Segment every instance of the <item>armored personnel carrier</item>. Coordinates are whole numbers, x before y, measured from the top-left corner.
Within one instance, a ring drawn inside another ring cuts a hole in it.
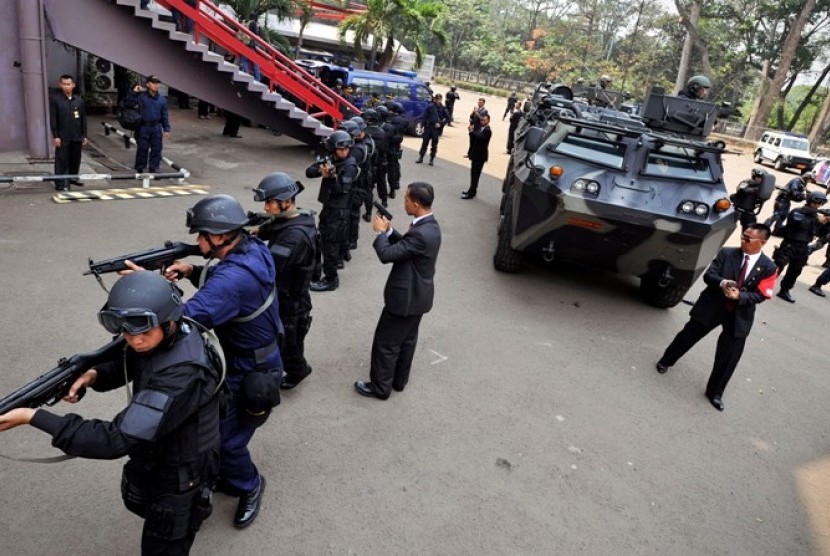
[[[736,227],[736,219],[723,178],[722,156],[725,144],[705,141],[720,108],[711,103],[666,95],[657,87],[650,91],[640,116],[575,101],[569,87],[540,84],[515,135],[515,145],[504,182],[494,266],[498,271],[518,272],[526,254],[538,254],[546,261],[563,260],[640,278],[643,299],[651,305],[664,308],[677,305]]]

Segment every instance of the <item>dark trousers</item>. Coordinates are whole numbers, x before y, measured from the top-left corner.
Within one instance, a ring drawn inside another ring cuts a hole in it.
[[[259,486],[259,472],[252,460],[248,446],[257,428],[241,419],[239,404],[241,385],[245,374],[237,374],[228,377],[227,381],[233,396],[233,401],[229,404],[227,416],[220,421],[220,434],[221,438],[219,480],[232,489],[241,493],[249,493]]]
[[[285,315],[281,316],[284,328],[284,342],[281,352],[284,368],[284,377],[286,381],[296,383],[306,377],[311,371],[304,354],[304,348],[305,338],[310,328],[312,320],[311,314],[307,312],[296,315]]]
[[[136,139],[137,143],[137,149],[134,167],[139,173],[147,169],[153,173],[157,172],[160,166],[163,138],[161,125],[157,124],[144,125],[138,130]]]
[[[78,174],[80,165],[82,150],[82,141],[62,141],[61,146],[55,148],[55,158],[54,171],[56,175],[67,174]],[[69,184],[68,180],[59,180],[55,182],[55,188],[67,188]]]
[[[383,397],[387,397],[393,387],[398,390],[402,390],[408,382],[411,366],[417,343],[419,325],[423,315],[400,316],[390,313],[388,309],[384,307],[375,331],[372,348],[370,379],[377,394]]]
[[[343,256],[343,242],[347,236],[349,208],[335,208],[324,205],[320,215],[319,224],[319,229],[321,236],[322,249],[323,271],[325,278],[331,280],[337,277],[337,266]]]
[[[394,147],[388,158],[387,171],[387,178],[390,191],[391,190],[396,190],[400,189],[401,170],[399,154],[400,152],[400,147]]]
[[[186,556],[190,553],[190,549],[195,539],[195,531],[184,538],[173,540],[169,540],[158,537],[147,531],[147,523],[145,520],[145,525],[143,530],[141,544],[141,556]]]
[[[779,270],[779,276],[783,273],[783,277],[780,283],[780,290],[789,291],[794,285],[803,268],[807,264],[809,257],[809,248],[807,242],[794,242],[786,239],[774,252],[773,259]],[[786,273],[783,272],[786,267]]]
[[[427,148],[431,141],[430,158],[434,158],[436,156],[438,144],[440,136],[439,129],[432,127],[434,128],[426,128],[422,140],[422,144],[419,151],[420,158],[423,158],[427,151]]]
[[[197,115],[200,117],[205,117],[209,115],[210,109],[210,104],[203,100],[199,100],[197,107]]]
[[[387,168],[385,162],[374,167],[373,175],[375,188],[379,198],[383,201],[387,201],[388,197],[387,180]],[[379,156],[385,156],[385,153],[379,153]]]
[[[484,160],[476,159],[471,159],[470,184],[468,190],[469,196],[473,197],[476,195],[479,182],[485,162]]]
[[[782,226],[786,219],[790,209],[791,204],[789,200],[775,200],[773,215],[765,221],[765,225],[771,228],[774,232],[779,233]]]
[[[240,126],[242,122],[242,118],[236,114],[228,111],[225,111],[226,119],[222,134],[225,136],[233,137],[238,135],[239,133]]]
[[[716,327],[721,324],[722,330],[718,338],[713,367],[706,388],[706,395],[711,398],[716,397],[721,397],[742,355],[746,341],[745,337],[735,338],[734,313],[726,313],[721,322],[704,324],[691,318],[666,349],[659,362],[671,367],[692,347]]]

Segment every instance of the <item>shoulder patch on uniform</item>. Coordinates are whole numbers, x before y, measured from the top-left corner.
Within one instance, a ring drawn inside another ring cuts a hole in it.
[[[270,250],[273,255],[278,257],[287,258],[291,255],[291,249],[285,245],[275,244],[270,247]]]
[[[137,439],[151,442],[156,440],[160,424],[165,413],[173,401],[168,394],[154,390],[146,389],[138,393],[133,399],[125,414],[120,427],[121,432],[126,435]]]

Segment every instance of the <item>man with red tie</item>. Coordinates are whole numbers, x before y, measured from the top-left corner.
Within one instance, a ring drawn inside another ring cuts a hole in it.
[[[770,235],[770,229],[764,224],[756,223],[750,225],[742,231],[740,248],[722,247],[704,275],[706,286],[690,312],[691,318],[666,349],[656,366],[657,371],[663,374],[703,337],[719,325],[723,328],[718,339],[713,368],[704,394],[716,409],[724,411],[723,393],[740,359],[753,322],[756,305],[772,297],[778,269],[771,259],[761,252]]]

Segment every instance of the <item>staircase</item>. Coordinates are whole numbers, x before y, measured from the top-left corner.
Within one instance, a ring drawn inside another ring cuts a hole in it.
[[[170,86],[307,144],[314,144],[332,132],[332,126],[351,111],[356,115],[359,111],[311,75],[257,37],[248,33],[246,28],[206,0],[200,0],[200,8],[194,9],[181,0],[160,0],[158,4],[177,9],[195,21],[194,35],[176,31],[174,24],[160,20],[157,12],[140,8],[140,0],[43,0],[47,24],[55,39],[145,75],[155,74]],[[203,43],[209,41],[224,52],[244,55],[261,67],[262,74],[270,79],[271,87],[258,81]],[[240,28],[258,43],[255,51],[235,38]]]

